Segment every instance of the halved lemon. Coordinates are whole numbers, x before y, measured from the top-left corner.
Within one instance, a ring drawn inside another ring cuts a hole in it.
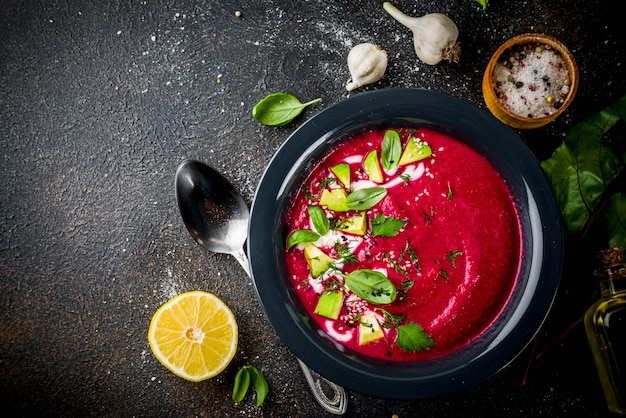
[[[214,294],[201,291],[192,291],[177,295],[159,308],[152,318],[148,332],[148,340],[155,357],[167,368],[178,376],[190,381],[198,382],[215,376],[226,368],[235,355],[238,339],[238,328],[234,315],[228,306]]]

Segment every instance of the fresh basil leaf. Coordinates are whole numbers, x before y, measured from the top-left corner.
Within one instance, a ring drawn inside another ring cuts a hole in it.
[[[252,383],[255,389],[257,396],[256,406],[261,406],[265,399],[269,391],[269,386],[265,378],[262,373],[258,369],[253,366],[249,366],[249,371]]]
[[[387,189],[376,187],[374,188],[369,188],[359,189],[349,194],[346,199],[346,206],[352,210],[366,210],[374,206],[382,200],[387,194]]]
[[[250,382],[250,376],[247,366],[243,366],[236,374],[234,384],[232,396],[232,400],[236,403],[241,402],[244,398],[248,390]]]
[[[330,223],[323,209],[316,205],[309,205],[307,209],[312,222],[315,229],[320,235],[324,235],[329,231],[330,227]]]
[[[433,347],[435,344],[429,334],[425,332],[421,326],[413,322],[398,327],[398,333],[396,343],[402,350],[409,352],[421,351]]]
[[[404,227],[407,223],[407,221],[404,221],[392,216],[387,217],[382,214],[378,214],[371,220],[372,232],[372,236],[377,236],[392,237],[397,235],[399,230]]]
[[[609,241],[609,247],[620,247],[626,250],[626,193],[616,193],[611,198],[610,204],[607,212],[608,222],[608,227],[610,232]]]
[[[361,298],[373,304],[387,304],[394,301],[396,297],[396,289],[394,285],[385,275],[380,272],[366,269],[356,270],[344,276],[346,286],[354,293]]]
[[[265,125],[272,126],[280,126],[288,124],[290,122],[303,111],[305,107],[315,103],[321,101],[321,97],[303,104],[298,98],[290,94],[281,92],[270,94],[256,104],[252,110],[252,116],[258,121]]]
[[[290,248],[296,245],[317,241],[320,237],[319,233],[309,230],[296,230],[289,235],[287,244],[287,248]]]
[[[482,9],[486,9],[487,5],[489,1],[490,0],[474,0],[477,2],[484,8]]]
[[[392,130],[385,131],[385,133],[382,144],[381,159],[384,170],[388,172],[397,166],[400,159],[402,150],[400,138],[397,132]]]

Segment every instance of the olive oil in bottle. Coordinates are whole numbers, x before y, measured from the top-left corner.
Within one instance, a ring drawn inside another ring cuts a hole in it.
[[[593,272],[600,282],[601,297],[587,310],[584,322],[587,335],[604,394],[610,411],[626,415],[626,266],[622,249],[617,247],[610,249],[603,250],[598,253],[598,268]]]

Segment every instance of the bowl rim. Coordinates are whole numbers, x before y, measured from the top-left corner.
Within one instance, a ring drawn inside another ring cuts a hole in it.
[[[444,395],[478,384],[495,374],[516,358],[538,332],[554,301],[562,267],[563,235],[559,211],[547,179],[534,155],[513,131],[486,111],[458,98],[434,91],[411,88],[392,88],[361,93],[338,102],[321,111],[295,130],[273,156],[261,179],[252,203],[247,247],[255,290],[268,320],[284,344],[312,369],[341,386],[376,397],[398,399],[418,399]],[[285,280],[286,269],[280,265],[280,254],[284,247],[284,235],[280,228],[282,205],[289,202],[291,190],[314,159],[320,156],[336,140],[346,133],[392,120],[397,123],[412,124],[418,123],[446,131],[465,140],[473,140],[481,153],[492,151],[507,158],[497,169],[519,177],[522,204],[532,206],[532,236],[525,251],[531,256],[529,279],[522,284],[519,297],[526,305],[515,308],[510,316],[516,317],[517,323],[502,322],[496,331],[468,349],[425,362],[397,363],[371,359],[345,352],[340,345],[325,337],[299,309],[293,298],[298,298]]]
[[[500,45],[491,57],[486,68],[484,78],[487,79],[492,92],[491,82],[493,75],[493,70],[500,56],[508,49],[514,46],[522,44],[526,42],[544,42],[550,44],[551,47],[556,47],[559,53],[566,62],[571,81],[570,90],[566,99],[562,106],[553,113],[546,116],[531,118],[514,113],[501,104],[495,95],[495,91],[493,94],[497,107],[509,117],[524,123],[528,123],[534,125],[542,126],[560,116],[570,105],[573,101],[577,91],[579,82],[579,77],[577,63],[572,53],[564,44],[554,37],[546,34],[529,32],[516,35]]]

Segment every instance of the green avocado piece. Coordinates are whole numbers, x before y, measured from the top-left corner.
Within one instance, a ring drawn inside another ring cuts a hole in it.
[[[371,181],[378,183],[382,183],[384,179],[378,157],[378,154],[376,150],[373,150],[368,153],[363,162],[363,166]]]
[[[313,277],[318,277],[327,270],[334,264],[334,260],[315,245],[311,243],[305,244],[303,249],[305,258],[309,266],[310,271]]]
[[[369,313],[362,316],[359,323],[359,345],[364,345],[372,343],[384,338],[384,333],[377,319],[375,314]]]
[[[347,194],[344,188],[339,189],[324,189],[321,196],[319,204],[322,206],[326,206],[329,210],[340,212],[347,212],[349,209],[346,204]]]
[[[350,166],[346,163],[339,163],[331,168],[331,171],[336,175],[339,180],[344,186],[346,188],[350,189],[351,179]]]
[[[335,229],[339,231],[355,235],[364,236],[367,230],[367,220],[366,213],[364,211],[349,217],[342,219],[338,224]]]
[[[338,319],[343,303],[343,291],[331,291],[323,293],[320,298],[314,310],[316,314],[332,319]]]
[[[413,162],[421,160],[428,157],[432,154],[432,149],[426,142],[422,141],[415,137],[411,137],[408,141],[398,164],[400,166],[412,163]]]

